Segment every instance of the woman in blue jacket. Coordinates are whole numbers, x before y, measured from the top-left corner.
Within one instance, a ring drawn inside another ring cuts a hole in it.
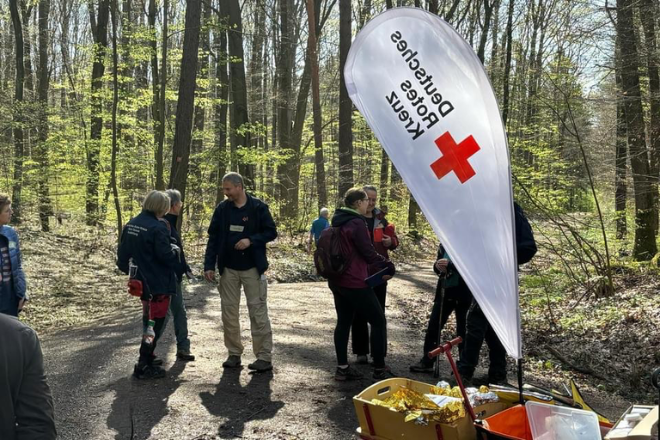
[[[9,197],[4,194],[0,194],[0,313],[17,316],[27,300],[25,276],[22,267],[20,250],[18,236],[16,232],[12,227],[8,226],[12,216],[11,201]]]

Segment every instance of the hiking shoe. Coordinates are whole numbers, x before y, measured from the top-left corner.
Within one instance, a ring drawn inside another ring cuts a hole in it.
[[[259,359],[254,362],[248,365],[248,369],[253,370],[257,372],[262,372],[269,371],[273,369],[272,363],[264,360]]]
[[[363,374],[361,372],[349,365],[347,368],[336,367],[335,380],[339,381],[356,380],[363,378]]]
[[[357,355],[356,358],[356,364],[360,364],[364,365],[368,364],[368,359],[367,355]]]
[[[433,364],[429,365],[423,361],[419,361],[418,363],[410,366],[409,369],[411,372],[420,373],[432,373],[434,369],[434,368]]]
[[[237,368],[241,366],[241,357],[236,355],[230,355],[225,362],[221,365],[225,368]]]
[[[484,385],[488,385],[492,384],[493,385],[510,386],[505,375],[504,377],[501,376],[490,376],[489,374],[487,381]]]
[[[141,380],[156,379],[165,377],[166,373],[164,369],[158,366],[147,365],[140,367],[137,363],[134,368],[133,377]]]
[[[386,366],[382,368],[374,368],[372,378],[379,381],[387,379],[394,378],[395,376],[394,374],[389,367]]]
[[[188,350],[181,349],[177,351],[177,359],[183,361],[193,361],[195,360],[195,356],[191,354],[189,350]]]

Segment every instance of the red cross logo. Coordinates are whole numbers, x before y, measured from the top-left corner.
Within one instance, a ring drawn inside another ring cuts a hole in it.
[[[471,135],[457,145],[455,141],[449,132],[446,132],[434,141],[442,153],[442,157],[431,164],[431,167],[439,180],[452,171],[453,171],[462,184],[464,183],[476,174],[476,173],[468,161],[470,157],[480,150],[480,147]]]

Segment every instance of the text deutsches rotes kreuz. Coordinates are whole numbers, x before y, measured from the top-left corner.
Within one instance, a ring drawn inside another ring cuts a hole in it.
[[[416,140],[435,125],[440,119],[445,117],[454,110],[454,106],[449,100],[445,99],[434,84],[433,77],[422,67],[418,57],[418,52],[411,49],[400,31],[395,31],[390,37],[405,63],[414,75],[416,81],[406,80],[400,84],[399,89],[393,90],[384,97],[413,140]]]

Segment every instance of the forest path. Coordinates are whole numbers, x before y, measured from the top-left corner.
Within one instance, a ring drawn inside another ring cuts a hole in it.
[[[227,354],[222,337],[220,298],[215,286],[205,283],[184,285],[192,350],[197,358],[193,363],[175,361],[176,346],[171,321],[157,349],[168,373],[167,378],[150,381],[137,381],[130,377],[136,359],[141,329],[140,309],[136,300],[135,307],[114,318],[106,318],[96,326],[55,332],[42,337],[46,368],[55,402],[57,426],[61,439],[181,439],[351,439],[358,424],[351,398],[372,383],[369,366],[358,366],[366,375],[361,381],[341,383],[334,380],[335,355],[332,335],[336,319],[332,297],[325,282],[269,285],[268,299],[274,339],[274,372],[265,374],[250,374],[248,369],[225,370],[220,366]],[[388,363],[399,375],[431,383],[433,377],[408,373],[408,366],[421,355],[423,329],[410,327],[410,301],[431,301],[437,278],[426,264],[422,267],[410,266],[391,281],[388,290]],[[246,348],[243,358],[244,366],[253,360],[247,311],[243,300],[241,314],[243,342]],[[448,363],[443,361],[441,377],[449,377]],[[612,408],[615,415],[626,402],[617,402]]]

